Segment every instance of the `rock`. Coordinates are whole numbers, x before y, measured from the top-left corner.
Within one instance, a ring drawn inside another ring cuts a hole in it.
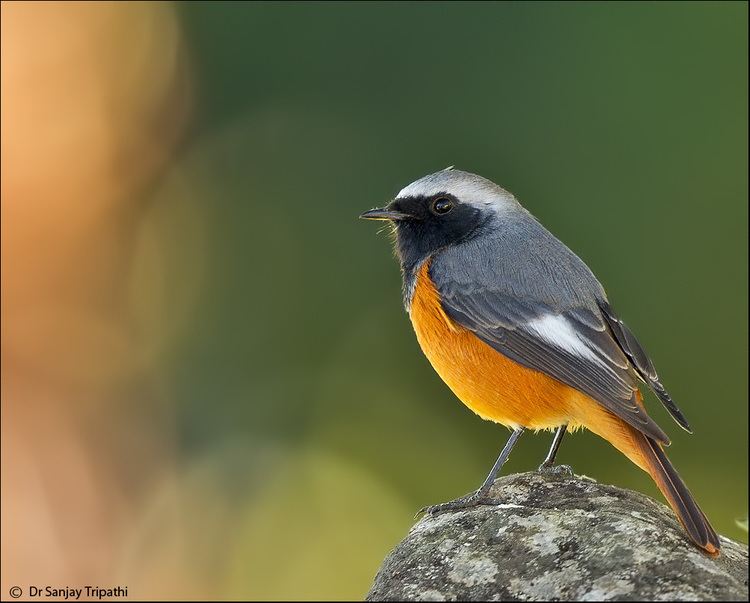
[[[371,601],[390,600],[434,601],[450,600],[531,601],[641,601],[748,600],[748,547],[721,536],[723,554],[714,559],[703,553],[690,542],[669,508],[642,494],[599,483],[585,477],[533,472],[499,478],[493,486],[492,497],[505,503],[423,517],[386,558],[366,599]]]

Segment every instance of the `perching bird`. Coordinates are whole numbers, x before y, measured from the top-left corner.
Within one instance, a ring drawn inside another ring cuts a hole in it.
[[[450,168],[421,178],[404,188],[387,207],[364,212],[361,218],[390,221],[394,225],[397,251],[402,270],[404,302],[421,347],[435,370],[460,400],[481,417],[513,428],[512,434],[483,485],[471,495],[425,509],[429,513],[494,503],[488,496],[492,483],[524,429],[557,429],[543,468],[551,466],[564,433],[583,426],[606,440],[652,477],[693,541],[712,556],[720,552],[719,538],[661,448],[670,443],[667,435],[646,412],[638,386],[639,380],[649,386],[679,425],[690,432],[689,424],[661,383],[650,359],[629,329],[615,314],[600,283],[583,261],[541,225],[508,191],[480,176]]]

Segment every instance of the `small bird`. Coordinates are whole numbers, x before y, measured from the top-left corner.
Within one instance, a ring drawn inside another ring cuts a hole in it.
[[[394,226],[396,250],[403,277],[403,299],[419,343],[434,369],[459,399],[480,417],[512,428],[512,434],[481,487],[470,495],[423,509],[429,514],[498,502],[489,498],[490,487],[524,429],[555,431],[551,448],[539,470],[550,470],[565,432],[585,427],[606,440],[652,477],[694,543],[712,556],[719,555],[720,544],[718,536],[663,451],[671,440],[645,411],[639,381],[650,387],[680,427],[692,433],[686,418],[664,388],[648,355],[608,302],[604,289],[586,264],[539,223],[509,192],[479,175],[448,168],[410,183],[385,207],[363,212],[361,219],[389,221]]]

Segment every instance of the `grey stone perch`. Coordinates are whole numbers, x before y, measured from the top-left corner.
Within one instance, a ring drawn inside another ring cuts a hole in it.
[[[506,502],[498,506],[486,506],[423,517],[385,560],[366,599],[372,601],[402,600],[411,601],[695,601],[748,600],[748,547],[722,537],[722,555],[714,560],[693,546],[668,508],[642,494],[599,483],[586,478],[532,472],[499,478],[493,486],[492,497]]]

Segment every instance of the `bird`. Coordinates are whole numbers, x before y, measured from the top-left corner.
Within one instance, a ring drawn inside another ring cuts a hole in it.
[[[388,221],[393,227],[395,249],[402,273],[404,305],[423,353],[456,397],[481,418],[510,427],[511,435],[482,485],[471,494],[423,509],[424,513],[433,514],[500,502],[489,497],[492,484],[524,430],[555,430],[551,447],[539,470],[554,471],[554,461],[564,435],[583,427],[601,437],[652,477],[692,541],[710,556],[718,556],[721,547],[717,534],[663,450],[671,440],[646,411],[640,386],[650,388],[679,426],[692,434],[688,421],[664,387],[648,354],[611,306],[604,289],[586,263],[544,227],[510,192],[484,177],[450,167],[423,177],[403,188],[385,207],[365,211],[359,218]]]

